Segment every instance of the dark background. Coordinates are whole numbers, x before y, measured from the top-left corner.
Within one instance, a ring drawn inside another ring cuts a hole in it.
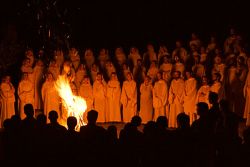
[[[163,42],[172,47],[175,39],[179,38],[184,40],[188,40],[191,32],[197,32],[200,36],[206,42],[207,37],[212,33],[223,39],[228,34],[230,26],[234,26],[239,31],[248,39],[247,31],[249,30],[250,26],[248,25],[249,19],[248,7],[247,2],[234,1],[196,0],[185,0],[181,1],[161,0],[146,1],[140,0],[111,1],[107,0],[30,0],[6,0],[1,2],[0,8],[1,20],[1,39],[8,38],[7,35],[17,32],[17,38],[30,47],[40,47],[45,44],[43,43],[48,34],[38,35],[38,30],[40,25],[52,27],[51,34],[60,34],[70,40],[70,45],[83,48],[88,47],[115,47],[119,45],[126,46],[136,45],[140,47],[145,46],[146,42],[161,43]],[[44,14],[38,20],[37,13],[40,9]]]

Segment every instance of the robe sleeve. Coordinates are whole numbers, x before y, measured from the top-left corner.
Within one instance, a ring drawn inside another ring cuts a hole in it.
[[[169,97],[168,98],[169,104],[172,104],[174,99],[174,95],[175,96],[173,92],[172,83],[171,84],[169,91]]]
[[[126,83],[123,83],[122,91],[121,95],[121,99],[120,100],[123,106],[126,106],[127,104],[127,97],[126,93],[125,86]]]

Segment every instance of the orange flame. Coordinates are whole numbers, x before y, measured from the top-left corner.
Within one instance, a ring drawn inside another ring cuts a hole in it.
[[[85,125],[84,119],[83,117],[85,112],[87,108],[87,106],[86,102],[83,98],[79,96],[75,96],[72,92],[69,81],[67,77],[63,75],[60,75],[55,83],[55,87],[59,94],[59,95],[62,99],[62,103],[66,110],[67,110],[67,114],[66,117],[73,116],[77,118],[77,122],[78,122],[76,129],[78,129],[79,131],[80,126]]]

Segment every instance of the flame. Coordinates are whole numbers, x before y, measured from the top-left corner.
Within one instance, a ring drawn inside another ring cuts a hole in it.
[[[56,81],[55,83],[55,87],[58,92],[60,97],[61,97],[63,106],[64,106],[67,112],[66,115],[67,119],[69,116],[73,116],[76,117],[78,123],[76,129],[78,129],[79,131],[80,126],[87,124],[84,121],[84,114],[87,108],[87,106],[86,102],[82,97],[74,95],[70,86],[69,79],[66,77],[68,76],[60,75]]]

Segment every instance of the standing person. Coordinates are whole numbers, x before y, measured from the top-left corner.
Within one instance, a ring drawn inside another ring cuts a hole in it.
[[[129,63],[129,67],[133,72],[134,68],[134,67],[138,66],[137,65],[138,60],[141,59],[141,58],[138,48],[134,47],[131,47],[130,50],[130,52],[128,56]]]
[[[19,112],[21,119],[23,119],[25,118],[24,109],[25,104],[27,104],[29,103],[33,105],[34,103],[34,86],[33,82],[30,81],[28,77],[28,73],[23,73],[23,75],[22,79],[19,83],[18,88],[19,106]]]
[[[33,69],[31,65],[31,60],[28,58],[26,58],[26,60],[25,58],[21,67],[21,72],[23,73],[27,73],[28,75],[29,80],[33,82],[33,76],[34,72],[33,74]]]
[[[142,123],[146,124],[148,121],[152,121],[153,117],[153,87],[151,83],[151,78],[148,76],[147,75],[143,83],[141,84],[140,89],[140,101],[141,107],[140,105],[140,110],[139,114],[142,120]]]
[[[54,52],[54,58],[55,62],[59,68],[59,69],[63,66],[64,58],[64,54],[62,50],[58,49],[57,48]]]
[[[148,70],[152,61],[157,61],[157,54],[155,52],[154,46],[152,44],[148,44],[147,46],[147,50],[143,55],[143,63],[147,70]]]
[[[176,70],[173,74],[173,78],[174,78],[171,83],[169,92],[169,96],[168,100],[170,105],[169,118],[169,127],[177,127],[177,115],[182,112],[184,112],[184,108],[183,106],[184,102],[185,90],[185,83],[183,79],[181,77],[181,72],[177,71]]]
[[[34,107],[35,111],[38,111],[42,109],[43,108],[41,92],[42,85],[44,72],[44,64],[42,60],[38,60],[36,63],[35,67],[34,68]]]
[[[99,67],[95,64],[93,64],[91,68],[91,73],[90,71],[92,83],[94,83],[96,79],[97,75],[99,72]]]
[[[44,113],[48,119],[48,116],[49,112],[53,110],[59,113],[60,113],[60,99],[59,95],[54,85],[55,83],[53,76],[51,73],[48,73],[46,77],[46,79],[42,86],[41,92],[42,96],[42,98],[44,105]],[[62,114],[58,114],[60,115]]]
[[[87,112],[93,109],[93,88],[90,82],[90,78],[86,75],[85,75],[83,80],[80,86],[79,93],[80,96],[86,100],[87,106],[86,112]]]
[[[210,86],[208,85],[208,81],[206,76],[203,76],[202,79],[202,85],[199,89],[197,93],[197,98],[196,103],[203,102],[208,104],[209,107],[209,98],[208,100],[210,90]]]
[[[78,90],[79,90],[81,83],[83,80],[85,75],[87,75],[87,70],[85,64],[80,64],[79,67],[76,72],[75,80],[74,81],[76,85]]]
[[[157,75],[157,81],[154,86],[153,93],[153,98],[154,116],[154,120],[158,120],[156,119],[160,116],[165,116],[166,114],[166,107],[168,104],[167,99],[168,101],[168,90],[167,85],[165,81],[162,77],[162,73],[158,72]]]
[[[195,78],[192,75],[190,71],[186,71],[185,89],[184,104],[184,111],[188,116],[189,114],[190,120],[190,124],[192,124],[196,117],[195,114],[196,106],[197,88],[197,82]]]
[[[185,64],[188,58],[188,55],[186,50],[183,46],[182,48],[182,44],[181,41],[177,40],[176,43],[176,47],[172,53],[172,59],[174,60],[177,55],[184,63]]]
[[[117,47],[115,50],[115,57],[117,62],[120,67],[124,64],[123,63],[127,62],[126,61],[126,56],[124,52],[122,47]]]
[[[185,65],[183,64],[178,56],[175,56],[174,59],[173,71],[179,71],[181,73],[181,77],[183,78],[185,69]]]
[[[219,98],[219,100],[223,98],[224,97],[224,93],[221,81],[219,80],[221,80],[221,76],[220,73],[216,73],[212,75],[212,85],[210,87],[210,91],[218,94]]]
[[[14,115],[15,115],[15,110],[14,106],[15,98],[14,92],[15,94],[15,89],[10,80],[11,80],[10,76],[7,75],[2,78],[2,81],[0,85],[0,129],[1,127],[2,129],[4,120],[9,119]]]
[[[94,104],[94,108],[98,113],[99,116],[97,122],[103,123],[106,122],[106,117],[107,103],[106,99],[107,93],[107,87],[106,82],[105,82],[101,73],[98,73],[95,81],[93,85],[93,90]]]
[[[156,65],[156,61],[152,61],[150,65],[150,68],[148,70],[147,75],[152,79],[153,83],[154,83],[157,77],[157,74],[159,70]]]
[[[108,105],[106,115],[106,121],[109,122],[121,122],[121,117],[120,108],[121,106],[120,101],[121,93],[120,82],[118,80],[117,76],[115,72],[114,71],[111,75],[111,78],[107,85],[107,99]]]
[[[56,62],[55,60],[51,60],[48,68],[48,72],[49,72],[54,76],[52,77],[56,80],[60,74],[60,67]]]
[[[164,72],[163,73],[163,78],[165,78],[166,82],[168,85],[169,87],[171,79],[171,75],[173,67],[173,64],[171,63],[171,59],[166,57],[165,55],[163,58],[163,62],[160,67],[160,71]]]
[[[127,76],[127,80],[123,82],[122,92],[121,97],[121,102],[123,106],[123,122],[127,123],[131,121],[131,119],[135,114],[136,116],[137,110],[137,93],[136,82],[134,81],[131,73],[128,73]]]
[[[92,49],[88,48],[88,50],[87,48],[84,54],[84,59],[86,63],[86,65],[89,71],[90,67],[91,68],[95,61],[95,57]]]
[[[78,69],[78,68],[80,64],[80,57],[76,48],[71,48],[69,51],[69,56],[72,63],[72,68],[76,69],[74,70]]]

